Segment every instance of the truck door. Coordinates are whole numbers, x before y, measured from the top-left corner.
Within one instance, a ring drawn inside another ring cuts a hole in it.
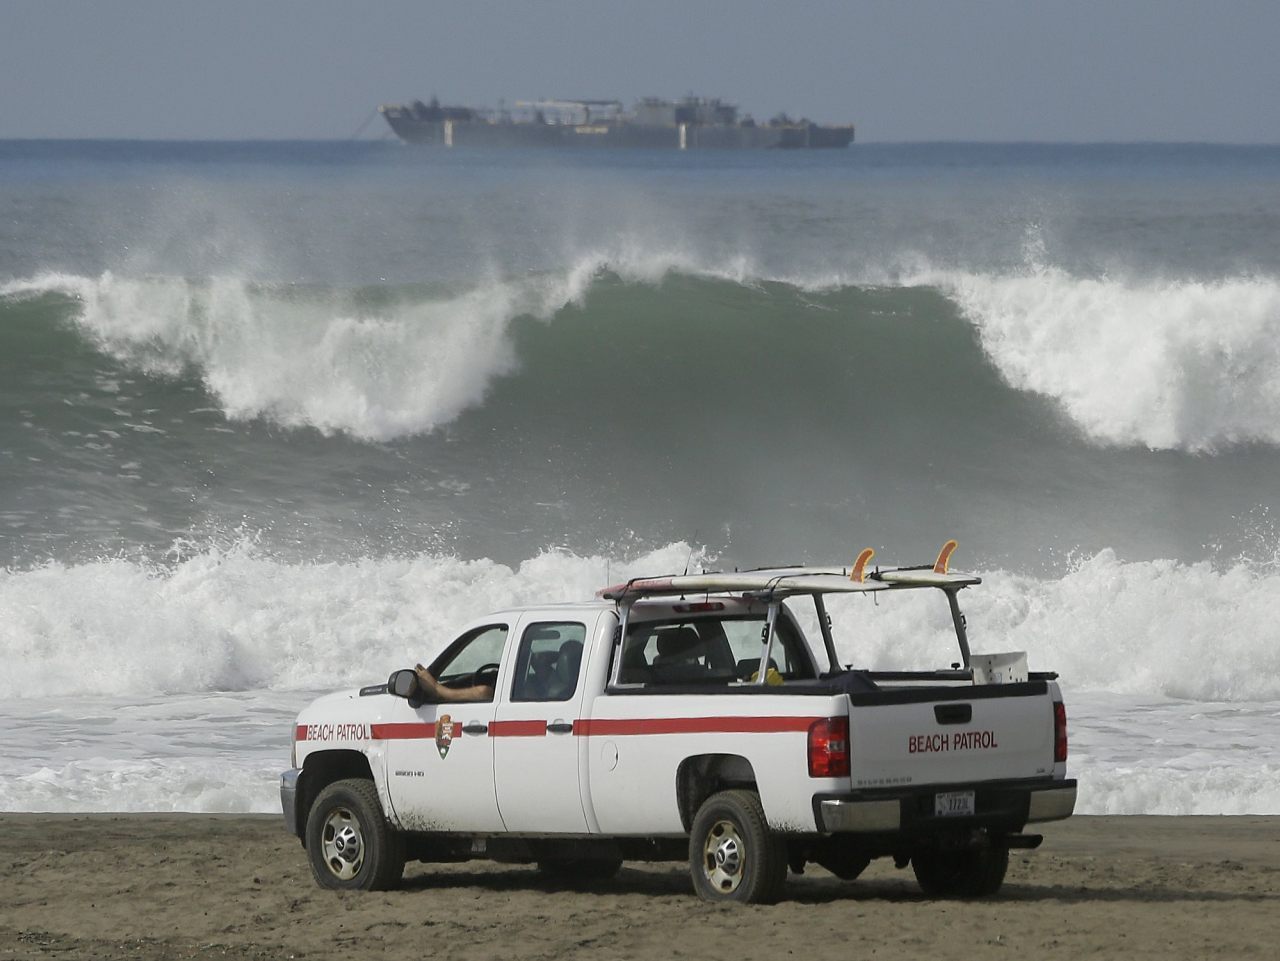
[[[395,720],[376,732],[385,736],[389,792],[398,820],[407,830],[501,832],[504,826],[498,810],[493,775],[494,740],[488,735],[495,711],[495,701],[427,703],[417,706],[400,699]],[[440,681],[465,686],[478,674],[490,680],[502,661],[509,628],[507,623],[492,623],[470,629],[450,645],[428,668]],[[498,685],[505,680],[499,671]]]
[[[508,831],[518,832],[587,834],[589,830],[583,806],[579,774],[580,738],[574,732],[574,721],[580,717],[584,694],[584,648],[596,619],[593,615],[583,621],[526,615],[510,671],[511,682],[505,685],[491,729],[499,811]]]

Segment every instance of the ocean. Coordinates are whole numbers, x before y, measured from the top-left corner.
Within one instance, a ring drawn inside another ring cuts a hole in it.
[[[947,537],[961,541],[952,566],[981,573],[985,583],[962,596],[975,651],[1026,650],[1032,670],[1058,670],[1071,718],[1071,761],[1083,813],[1280,813],[1280,264],[1280,148],[1197,145],[861,144],[835,152],[467,151],[373,143],[0,142],[0,773],[0,811],[274,811],[294,713],[319,692],[374,682],[441,649],[461,622],[507,604],[582,599],[627,575],[796,563],[848,564],[867,545],[884,564],[929,562]],[[840,654],[858,666],[928,668],[955,660],[939,608],[918,597],[834,609]]]

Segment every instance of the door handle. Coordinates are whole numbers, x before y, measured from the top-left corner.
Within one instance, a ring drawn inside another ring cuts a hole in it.
[[[972,716],[972,704],[962,703],[964,704],[950,704],[938,705],[934,707],[935,718],[940,725],[955,724],[965,724],[970,723]]]
[[[573,729],[572,722],[558,720],[547,724],[547,733],[560,734],[572,733]]]
[[[471,722],[464,725],[462,728],[463,733],[473,735],[484,734],[488,732],[488,725],[480,722]]]

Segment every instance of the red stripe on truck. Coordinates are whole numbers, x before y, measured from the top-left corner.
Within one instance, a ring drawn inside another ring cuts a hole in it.
[[[618,736],[699,733],[759,733],[806,732],[818,717],[755,717],[738,717],[659,718],[651,719],[580,719],[574,723],[574,734],[582,736]]]
[[[489,736],[494,737],[538,737],[545,736],[547,732],[547,720],[500,720],[489,722]]]
[[[625,736],[706,733],[724,733],[729,734],[807,732],[812,724],[821,719],[816,717],[770,716],[745,716],[739,717],[640,718],[636,719],[579,719],[573,722],[573,735],[578,736]],[[368,727],[368,737],[373,740],[434,739],[436,735],[434,724],[417,722],[374,723]],[[488,722],[489,737],[541,737],[547,734],[547,720],[497,720]],[[308,725],[298,724],[296,728],[296,741],[336,739],[326,730],[334,725],[310,725],[317,728],[315,737],[308,737]],[[461,723],[455,723],[453,738],[462,737]],[[362,739],[355,735],[344,739]]]
[[[372,725],[372,738],[376,740],[424,739],[435,739],[435,726],[431,724],[411,722],[402,723],[380,723]],[[455,726],[453,737],[461,736],[460,726]]]

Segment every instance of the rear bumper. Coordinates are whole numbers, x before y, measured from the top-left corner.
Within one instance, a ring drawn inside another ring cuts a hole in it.
[[[1036,780],[937,785],[830,796],[816,796],[814,802],[816,824],[821,832],[933,834],[956,829],[987,828],[1004,831],[1018,831],[1027,823],[1065,819],[1073,813],[1077,790],[1076,780]],[[975,814],[963,817],[937,817],[934,812],[934,797],[936,793],[970,790],[975,792]]]
[[[1076,782],[1063,782],[1070,785],[1033,791],[1029,798],[1028,823],[1065,819],[1073,814],[1077,796]]]
[[[284,818],[286,830],[297,837],[302,837],[298,824],[297,807],[298,782],[302,773],[301,769],[291,769],[282,773],[280,781],[280,795],[282,811]]]

